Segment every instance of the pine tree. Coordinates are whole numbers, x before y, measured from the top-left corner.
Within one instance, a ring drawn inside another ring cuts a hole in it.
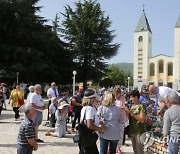
[[[101,9],[100,4],[95,1],[89,0],[90,1],[84,0],[83,2],[79,1],[80,2],[75,3],[75,11],[69,6],[65,6],[65,13],[62,13],[65,19],[62,24],[64,26],[61,30],[62,35],[69,45],[74,57],[74,61],[76,62],[78,66],[77,70],[80,81],[83,81],[84,88],[87,89],[87,80],[91,80],[98,81],[100,80],[103,74],[106,69],[106,65],[105,60],[109,59],[113,56],[116,55],[119,44],[115,43],[114,45],[112,42],[115,36],[113,35],[114,31],[110,30],[111,22],[109,16],[105,17],[104,13]]]

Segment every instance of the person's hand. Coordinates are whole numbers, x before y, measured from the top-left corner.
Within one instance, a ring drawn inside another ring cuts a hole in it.
[[[133,111],[130,109],[126,107],[125,106],[125,110],[128,114],[132,115],[130,114],[133,114]]]
[[[38,148],[38,145],[36,143],[36,145],[33,149],[35,152]]]
[[[163,139],[163,145],[166,149],[168,146],[167,141],[167,137],[164,136]]]
[[[103,124],[103,126],[101,126],[101,131],[100,129],[99,133],[103,133],[107,130],[107,126],[106,128]]]
[[[10,104],[10,101],[7,103]]]
[[[105,123],[103,120],[100,120],[99,123],[99,125],[103,126]]]
[[[45,104],[43,107],[42,105],[42,110],[45,110],[46,108]]]

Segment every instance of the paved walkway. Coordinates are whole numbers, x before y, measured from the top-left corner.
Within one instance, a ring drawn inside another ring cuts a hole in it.
[[[0,153],[3,154],[16,154],[16,143],[19,126],[21,122],[21,121],[14,122],[14,114],[9,104],[7,104],[7,109],[9,110],[3,111],[2,110],[2,114],[0,118]],[[41,124],[39,134],[39,138],[43,139],[46,142],[39,144],[39,149],[33,154],[78,154],[78,145],[74,143],[73,144],[72,138],[74,134],[69,134],[64,138],[60,138],[45,136],[46,131],[50,128],[48,127],[46,127],[42,125]],[[131,146],[127,147],[122,146],[123,153],[129,154],[133,154]],[[45,123],[46,115],[47,115],[47,111],[44,111],[44,119],[43,123]],[[23,119],[24,115],[25,114],[21,114],[21,118]],[[132,144],[130,143],[132,142],[128,141],[129,144]],[[99,147],[99,143],[97,143],[98,145]]]

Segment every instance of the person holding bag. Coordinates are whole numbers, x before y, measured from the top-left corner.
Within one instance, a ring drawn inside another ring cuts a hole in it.
[[[9,105],[12,99],[12,104],[11,104],[13,108],[13,110],[15,114],[15,120],[16,122],[19,117],[20,117],[19,112],[19,110],[20,106],[24,104],[23,101],[24,103],[24,93],[20,88],[20,84],[17,84],[16,87],[17,88],[13,90],[10,95],[9,103],[8,103]]]
[[[79,145],[80,150],[79,154],[99,154],[98,149],[96,143],[98,136],[96,133],[97,132],[103,132],[105,128],[103,127],[99,127],[99,119],[96,112],[95,108],[92,106],[96,103],[96,99],[97,95],[96,95],[94,90],[90,89],[89,89],[85,91],[83,101],[82,103],[83,107],[81,111],[81,122],[78,126],[77,128],[79,132],[79,138],[80,136]],[[89,135],[90,134],[92,135]]]

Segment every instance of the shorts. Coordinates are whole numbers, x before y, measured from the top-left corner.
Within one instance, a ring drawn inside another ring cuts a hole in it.
[[[36,111],[37,115],[35,119],[34,124],[35,127],[40,125],[42,122],[43,117],[42,112],[38,111]]]
[[[33,149],[30,147],[24,146],[17,144],[17,154],[32,154],[33,153]]]

